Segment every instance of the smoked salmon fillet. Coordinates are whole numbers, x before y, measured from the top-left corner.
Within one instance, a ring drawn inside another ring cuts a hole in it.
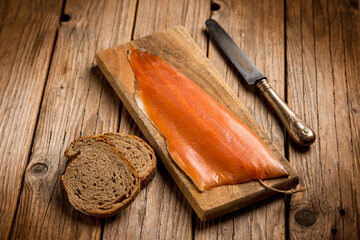
[[[183,74],[159,57],[143,49],[130,49],[128,57],[136,78],[135,100],[139,106],[156,127],[166,140],[169,153],[178,166],[188,175],[200,191],[207,191],[217,186],[247,182],[256,179],[262,179],[273,178],[287,175],[285,168],[276,160],[274,155],[268,148],[246,125],[220,104],[216,100]]]

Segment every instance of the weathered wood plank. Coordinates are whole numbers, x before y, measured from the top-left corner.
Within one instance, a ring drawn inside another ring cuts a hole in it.
[[[360,31],[360,24],[359,1],[355,5],[355,1],[349,5],[345,2],[341,2],[341,15],[342,33],[344,48],[345,67],[346,73],[349,108],[349,114],[351,126],[352,145],[353,155],[354,155],[353,159],[360,159],[360,88],[360,83],[359,79],[360,73],[360,51],[359,47]],[[357,176],[360,176],[360,170],[359,161],[355,162],[353,168],[357,170]],[[357,209],[360,209],[360,201],[357,201],[358,205]],[[359,225],[358,229],[360,229]]]
[[[141,192],[136,199],[128,209],[123,212],[124,216],[116,216],[109,221],[106,221],[103,235],[104,239],[116,239],[120,236],[126,236],[126,239],[187,239],[191,238],[192,211],[190,206],[170,176],[164,168],[162,163],[158,163],[158,171],[155,177],[146,189]],[[135,39],[172,27],[182,24],[191,35],[202,50],[206,53],[207,45],[206,35],[203,32],[205,20],[210,16],[210,3],[208,0],[188,1],[165,1],[161,0],[157,1],[144,1],[140,0],[138,4],[137,18],[134,33],[134,39]],[[120,132],[127,133],[139,133],[139,129],[124,107],[120,125]]]
[[[116,131],[119,120],[119,100],[100,72],[95,66],[94,55],[99,51],[121,42],[130,40],[135,10],[136,1],[92,1],[70,0],[66,1],[65,12],[71,16],[71,21],[61,24],[50,71],[33,146],[32,153],[25,175],[24,187],[20,199],[18,212],[13,229],[12,239],[99,239],[101,234],[101,225],[99,220],[85,216],[72,208],[63,189],[60,178],[66,163],[63,153],[69,142],[80,136],[98,133],[105,131]]]
[[[219,5],[220,9],[212,13],[212,18],[218,21],[247,55],[268,78],[273,87],[281,97],[284,97],[284,7],[282,1],[223,1],[215,0],[214,3]],[[285,238],[285,211],[284,200],[282,196],[278,196],[247,208],[233,214],[205,223],[196,220],[195,231],[195,239],[201,239],[281,239]],[[253,86],[247,86],[228,60],[226,60],[217,45],[210,40],[209,53],[209,59],[220,73],[257,121],[278,147],[282,150],[284,145],[282,126],[270,106]]]
[[[349,118],[351,135],[351,151],[346,153],[352,154],[352,161],[346,161],[347,156],[340,156],[340,175],[346,179],[341,187],[343,207],[339,210],[341,220],[337,222],[343,223],[342,230],[345,234],[353,232],[353,239],[360,238],[360,191],[359,187],[360,177],[360,90],[360,50],[359,46],[360,32],[360,22],[359,1],[357,4],[341,1],[337,9],[341,10],[340,14],[342,39],[344,47],[345,72],[347,88],[348,113],[345,113],[344,119]],[[350,145],[346,145],[347,142],[339,141],[340,145],[339,149],[349,149]],[[351,174],[347,175],[350,168]]]
[[[359,100],[355,100],[354,95],[358,95],[359,87],[354,73],[358,73],[358,62],[353,62],[358,59],[359,48],[352,48],[359,35],[358,12],[345,2],[318,0],[320,1],[287,1],[287,51],[289,94],[289,103],[298,110],[315,129],[318,134],[318,141],[309,149],[301,149],[292,145],[289,152],[292,165],[297,169],[305,186],[309,189],[303,194],[299,194],[292,198],[290,213],[290,238],[295,239],[328,239],[334,237],[341,239],[359,239],[359,203],[358,198],[359,188],[359,153],[356,149],[359,143],[356,137],[359,133],[355,131],[359,123],[352,123],[352,117],[359,117],[351,114],[350,98],[353,106],[358,106]],[[348,70],[352,78],[348,78]],[[346,25],[352,26],[351,31]]]
[[[360,48],[353,48],[360,38],[360,23],[359,10],[349,5],[343,1],[329,1],[328,9],[330,30],[329,34],[332,71],[334,84],[334,103],[335,107],[334,111],[336,131],[338,160],[339,196],[336,207],[335,222],[332,227],[332,232],[337,238],[344,239],[356,239],[360,238],[360,202],[359,198],[360,188],[360,156],[359,145],[360,127],[359,129],[360,119],[359,114],[353,114],[353,109],[359,108],[360,104],[360,87],[359,80],[360,74],[359,67],[360,65],[359,60]],[[350,30],[349,23],[355,28]],[[347,31],[351,31],[351,35]],[[350,65],[347,69],[347,65]]]
[[[0,239],[6,239],[10,233],[21,189],[21,184],[30,152],[31,145],[41,101],[54,42],[61,12],[62,1],[0,1],[0,8],[0,131]]]

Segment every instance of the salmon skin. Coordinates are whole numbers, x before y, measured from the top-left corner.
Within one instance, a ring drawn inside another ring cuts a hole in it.
[[[246,125],[220,104],[216,100],[178,70],[171,66],[164,60],[143,49],[130,49],[128,57],[136,78],[135,99],[138,105],[153,123],[166,140],[169,153],[178,166],[189,176],[200,191],[206,191],[221,185],[242,183],[257,179],[273,178],[287,175],[287,171],[275,158],[273,154],[268,148]]]

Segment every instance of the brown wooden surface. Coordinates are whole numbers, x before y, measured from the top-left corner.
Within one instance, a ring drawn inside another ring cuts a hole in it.
[[[217,1],[210,12],[211,0],[191,1],[147,1],[143,0],[121,1],[91,1],[67,0],[63,11],[71,16],[70,21],[59,23],[63,1],[18,1],[0,0],[0,11],[0,157],[0,239],[60,239],[97,239],[101,238],[126,239],[283,239],[359,239],[360,219],[359,183],[360,175],[359,60],[359,5],[357,0],[313,1]],[[120,110],[122,104],[94,64],[94,56],[97,51],[123,43],[177,25],[183,25],[260,125],[285,155],[301,177],[301,184],[307,187],[307,192],[292,196],[290,202],[281,195],[211,221],[202,222],[198,219],[161,162],[154,180],[128,209],[113,218],[100,221],[83,216],[71,208],[58,181],[64,166],[62,152],[71,139],[80,135],[110,131],[133,132],[142,135],[125,110]],[[204,21],[210,15],[224,26],[259,68],[267,74],[272,85],[282,97],[286,98],[290,105],[309,122],[320,138],[309,148],[300,148],[284,137],[281,123],[257,91],[245,85],[206,35]]]
[[[360,191],[359,176],[360,167],[359,162],[359,116],[357,112],[359,108],[359,56],[360,50],[359,45],[355,46],[360,37],[359,11],[348,2],[340,1],[288,1],[287,21],[288,93],[289,104],[305,117],[308,122],[315,128],[318,136],[316,143],[309,149],[302,149],[290,143],[289,158],[293,166],[298,169],[302,182],[308,189],[305,193],[298,194],[291,199],[291,204],[289,222],[290,237],[294,239],[327,238],[333,236],[339,239],[358,239],[360,235],[359,195]]]
[[[23,177],[30,153],[31,146],[42,97],[47,78],[48,70],[61,11],[61,1],[37,1],[39,2],[15,0],[16,1],[0,1],[0,8],[0,131],[0,223],[0,239],[6,238],[10,233],[15,215],[22,186]]]
[[[79,238],[88,239],[98,239],[101,235],[101,221],[94,218],[87,217],[74,210],[68,201],[60,180],[62,174],[65,168],[66,160],[63,154],[65,149],[74,138],[91,134],[101,133],[105,131],[116,131],[119,120],[119,100],[100,72],[95,66],[95,53],[101,49],[106,48],[118,42],[127,41],[131,38],[131,33],[135,10],[135,3],[130,1],[98,1],[94,4],[88,1],[66,1],[65,12],[72,17],[71,21],[61,23],[43,100],[40,114],[32,148],[32,153],[27,167],[16,217],[12,231],[11,239],[75,239]]]
[[[297,175],[290,167],[288,162],[270,140],[227,84],[221,77],[182,26],[180,26],[150,35],[116,47],[104,50],[98,53],[96,59],[100,68],[149,142],[153,147],[183,193],[201,220],[208,220],[228,213],[273,195],[273,191],[267,191],[256,181],[235,185],[230,185],[218,187],[201,193],[187,176],[176,164],[171,158],[167,150],[166,140],[161,135],[153,124],[144,114],[135,101],[134,97],[135,91],[135,76],[128,60],[128,49],[133,48],[143,48],[162,58],[190,78],[199,86],[211,95],[221,104],[228,109],[259,136],[286,169],[289,175],[285,177],[266,181],[268,185],[287,190],[297,185],[298,181]]]
[[[128,239],[154,239],[160,236],[163,238],[192,239],[192,210],[189,204],[161,163],[160,161],[158,164],[158,173],[147,188],[141,192],[134,202],[124,213],[128,216],[124,217],[120,214],[106,221],[103,237],[107,239],[117,239],[124,235]],[[184,26],[205,54],[207,46],[207,37],[202,31],[203,23],[210,15],[210,5],[208,0],[194,1],[163,0],[158,2],[146,1],[139,1],[137,12],[137,16],[143,16],[136,19],[136,23],[133,30],[135,39],[172,27],[180,25]],[[124,106],[122,110],[119,132],[127,133],[131,134],[140,132]],[[135,215],[139,217],[129,217]]]
[[[220,5],[220,10],[212,13],[212,18],[218,21],[234,39],[234,40],[257,66],[261,71],[267,75],[272,86],[277,92],[279,96],[284,97],[285,80],[284,71],[284,56],[285,52],[284,43],[284,3],[277,1],[238,1],[214,1]],[[259,204],[256,204],[251,207],[251,211],[245,209],[241,214],[235,213],[230,216],[215,220],[210,223],[196,222],[196,236],[202,239],[217,238],[222,238],[227,239],[233,236],[236,239],[263,239],[268,238],[281,239],[285,238],[285,197],[281,195],[274,198],[269,199]],[[209,59],[224,78],[232,89],[278,148],[280,151],[284,151],[284,145],[283,128],[278,119],[264,99],[254,87],[249,86],[244,82],[240,80],[239,75],[236,70],[229,66],[229,61],[223,58],[220,50],[214,42],[210,42],[209,49]],[[256,41],[256,47],[253,46]],[[259,18],[260,14],[263,18]],[[277,221],[273,221],[274,217]]]

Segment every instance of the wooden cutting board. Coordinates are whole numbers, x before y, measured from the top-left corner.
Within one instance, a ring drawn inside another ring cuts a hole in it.
[[[169,172],[201,220],[208,220],[241,208],[271,196],[276,193],[261,186],[258,181],[252,181],[247,183],[217,187],[207,192],[200,192],[188,177],[176,164],[171,158],[168,152],[165,140],[137,105],[133,96],[135,89],[135,77],[127,57],[128,48],[144,48],[164,59],[182,72],[216,99],[221,104],[227,108],[255,132],[270,148],[289,173],[289,176],[265,181],[268,185],[280,189],[289,189],[297,185],[300,180],[287,161],[277,149],[234,93],[222,78],[186,31],[180,26],[123,44],[111,49],[107,49],[98,53],[96,57],[98,65],[145,136],[158,155]]]

